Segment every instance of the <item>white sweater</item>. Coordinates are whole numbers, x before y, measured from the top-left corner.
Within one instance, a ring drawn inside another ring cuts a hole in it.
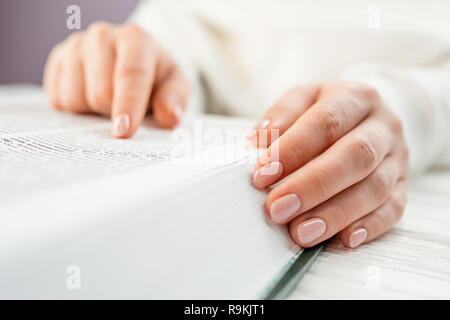
[[[302,83],[343,79],[353,79],[370,83],[378,89],[387,105],[399,115],[403,121],[411,156],[411,169],[416,173],[435,165],[450,166],[450,129],[447,123],[450,119],[450,1],[442,0],[372,0],[313,0],[158,0],[142,1],[130,19],[145,28],[169,51],[193,83],[195,89],[189,108],[195,111],[203,110],[227,114],[258,117],[290,87]]]

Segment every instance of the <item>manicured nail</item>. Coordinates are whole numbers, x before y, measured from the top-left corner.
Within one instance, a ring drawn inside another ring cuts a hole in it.
[[[265,129],[269,126],[270,122],[270,120],[266,119],[264,119],[260,121],[254,126],[254,129],[258,130],[259,129]]]
[[[326,223],[322,220],[318,218],[314,218],[305,221],[298,226],[298,239],[301,244],[307,244],[312,242],[322,236],[326,229]]]
[[[355,248],[362,244],[366,239],[368,234],[367,230],[364,228],[360,228],[352,232],[349,238],[349,244],[351,248]]]
[[[114,120],[113,122],[112,133],[114,136],[119,138],[124,136],[127,134],[130,127],[130,119],[128,114],[119,114]]]
[[[258,169],[254,174],[253,179],[253,183],[255,187],[259,188],[263,188],[275,182],[281,175],[283,171],[283,167],[281,163],[279,162],[272,162]]]
[[[299,197],[295,194],[287,194],[276,200],[270,205],[270,215],[273,221],[277,223],[284,223],[290,220],[291,217],[300,209],[301,203]]]
[[[262,129],[266,129],[270,123],[270,120],[263,119],[255,125],[251,132],[248,134],[247,139],[249,139],[252,145],[256,146],[257,147],[259,146],[258,141],[258,130]]]

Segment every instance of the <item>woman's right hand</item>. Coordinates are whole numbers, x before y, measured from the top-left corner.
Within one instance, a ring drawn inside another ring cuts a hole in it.
[[[51,104],[58,109],[79,113],[92,112],[112,117],[112,135],[119,138],[130,138],[135,133],[150,107],[157,123],[166,128],[172,128],[177,125],[186,106],[190,90],[188,82],[169,54],[145,31],[137,25],[129,24],[115,26],[100,22],[92,24],[86,31],[74,33],[53,48],[46,63],[43,82]]]

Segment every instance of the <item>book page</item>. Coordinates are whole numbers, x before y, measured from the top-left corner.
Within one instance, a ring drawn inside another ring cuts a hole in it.
[[[51,109],[44,102],[22,102],[19,98],[19,102],[3,102],[0,108],[0,203],[4,205],[50,189],[61,188],[69,184],[96,179],[113,175],[127,173],[134,170],[166,162],[175,158],[183,157],[206,149],[212,143],[194,135],[189,143],[196,144],[195,148],[180,148],[179,144],[184,142],[176,138],[180,130],[191,131],[202,125],[201,131],[205,132],[212,128],[224,130],[238,126],[239,122],[227,118],[208,116],[194,118],[189,116],[175,132],[159,128],[148,118],[132,139],[114,139],[109,135],[110,120],[92,115],[76,115]]]
[[[13,88],[4,92],[0,91],[0,254],[0,262],[9,258],[8,252],[18,253],[18,248],[29,248],[30,244],[38,244],[69,232],[73,232],[123,213],[145,201],[172,190],[200,174],[247,156],[251,151],[245,137],[253,121],[246,119],[231,119],[226,117],[187,115],[180,126],[175,130],[160,129],[148,118],[132,139],[116,139],[109,136],[110,120],[93,115],[77,115],[50,109],[40,89],[23,90],[19,93]],[[224,145],[232,145],[232,150],[218,159],[204,159],[210,150],[228,150]],[[226,130],[232,133],[231,141],[227,141]]]

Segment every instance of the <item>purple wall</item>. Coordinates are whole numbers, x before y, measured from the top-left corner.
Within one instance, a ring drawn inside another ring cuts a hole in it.
[[[81,10],[81,28],[86,28],[92,21],[101,20],[119,23],[125,21],[139,0],[0,0],[0,83],[30,82],[35,83],[41,83],[42,70],[48,54],[53,46],[75,30],[68,30],[66,26],[66,20],[68,16],[66,9],[69,5],[74,4],[79,6]]]

